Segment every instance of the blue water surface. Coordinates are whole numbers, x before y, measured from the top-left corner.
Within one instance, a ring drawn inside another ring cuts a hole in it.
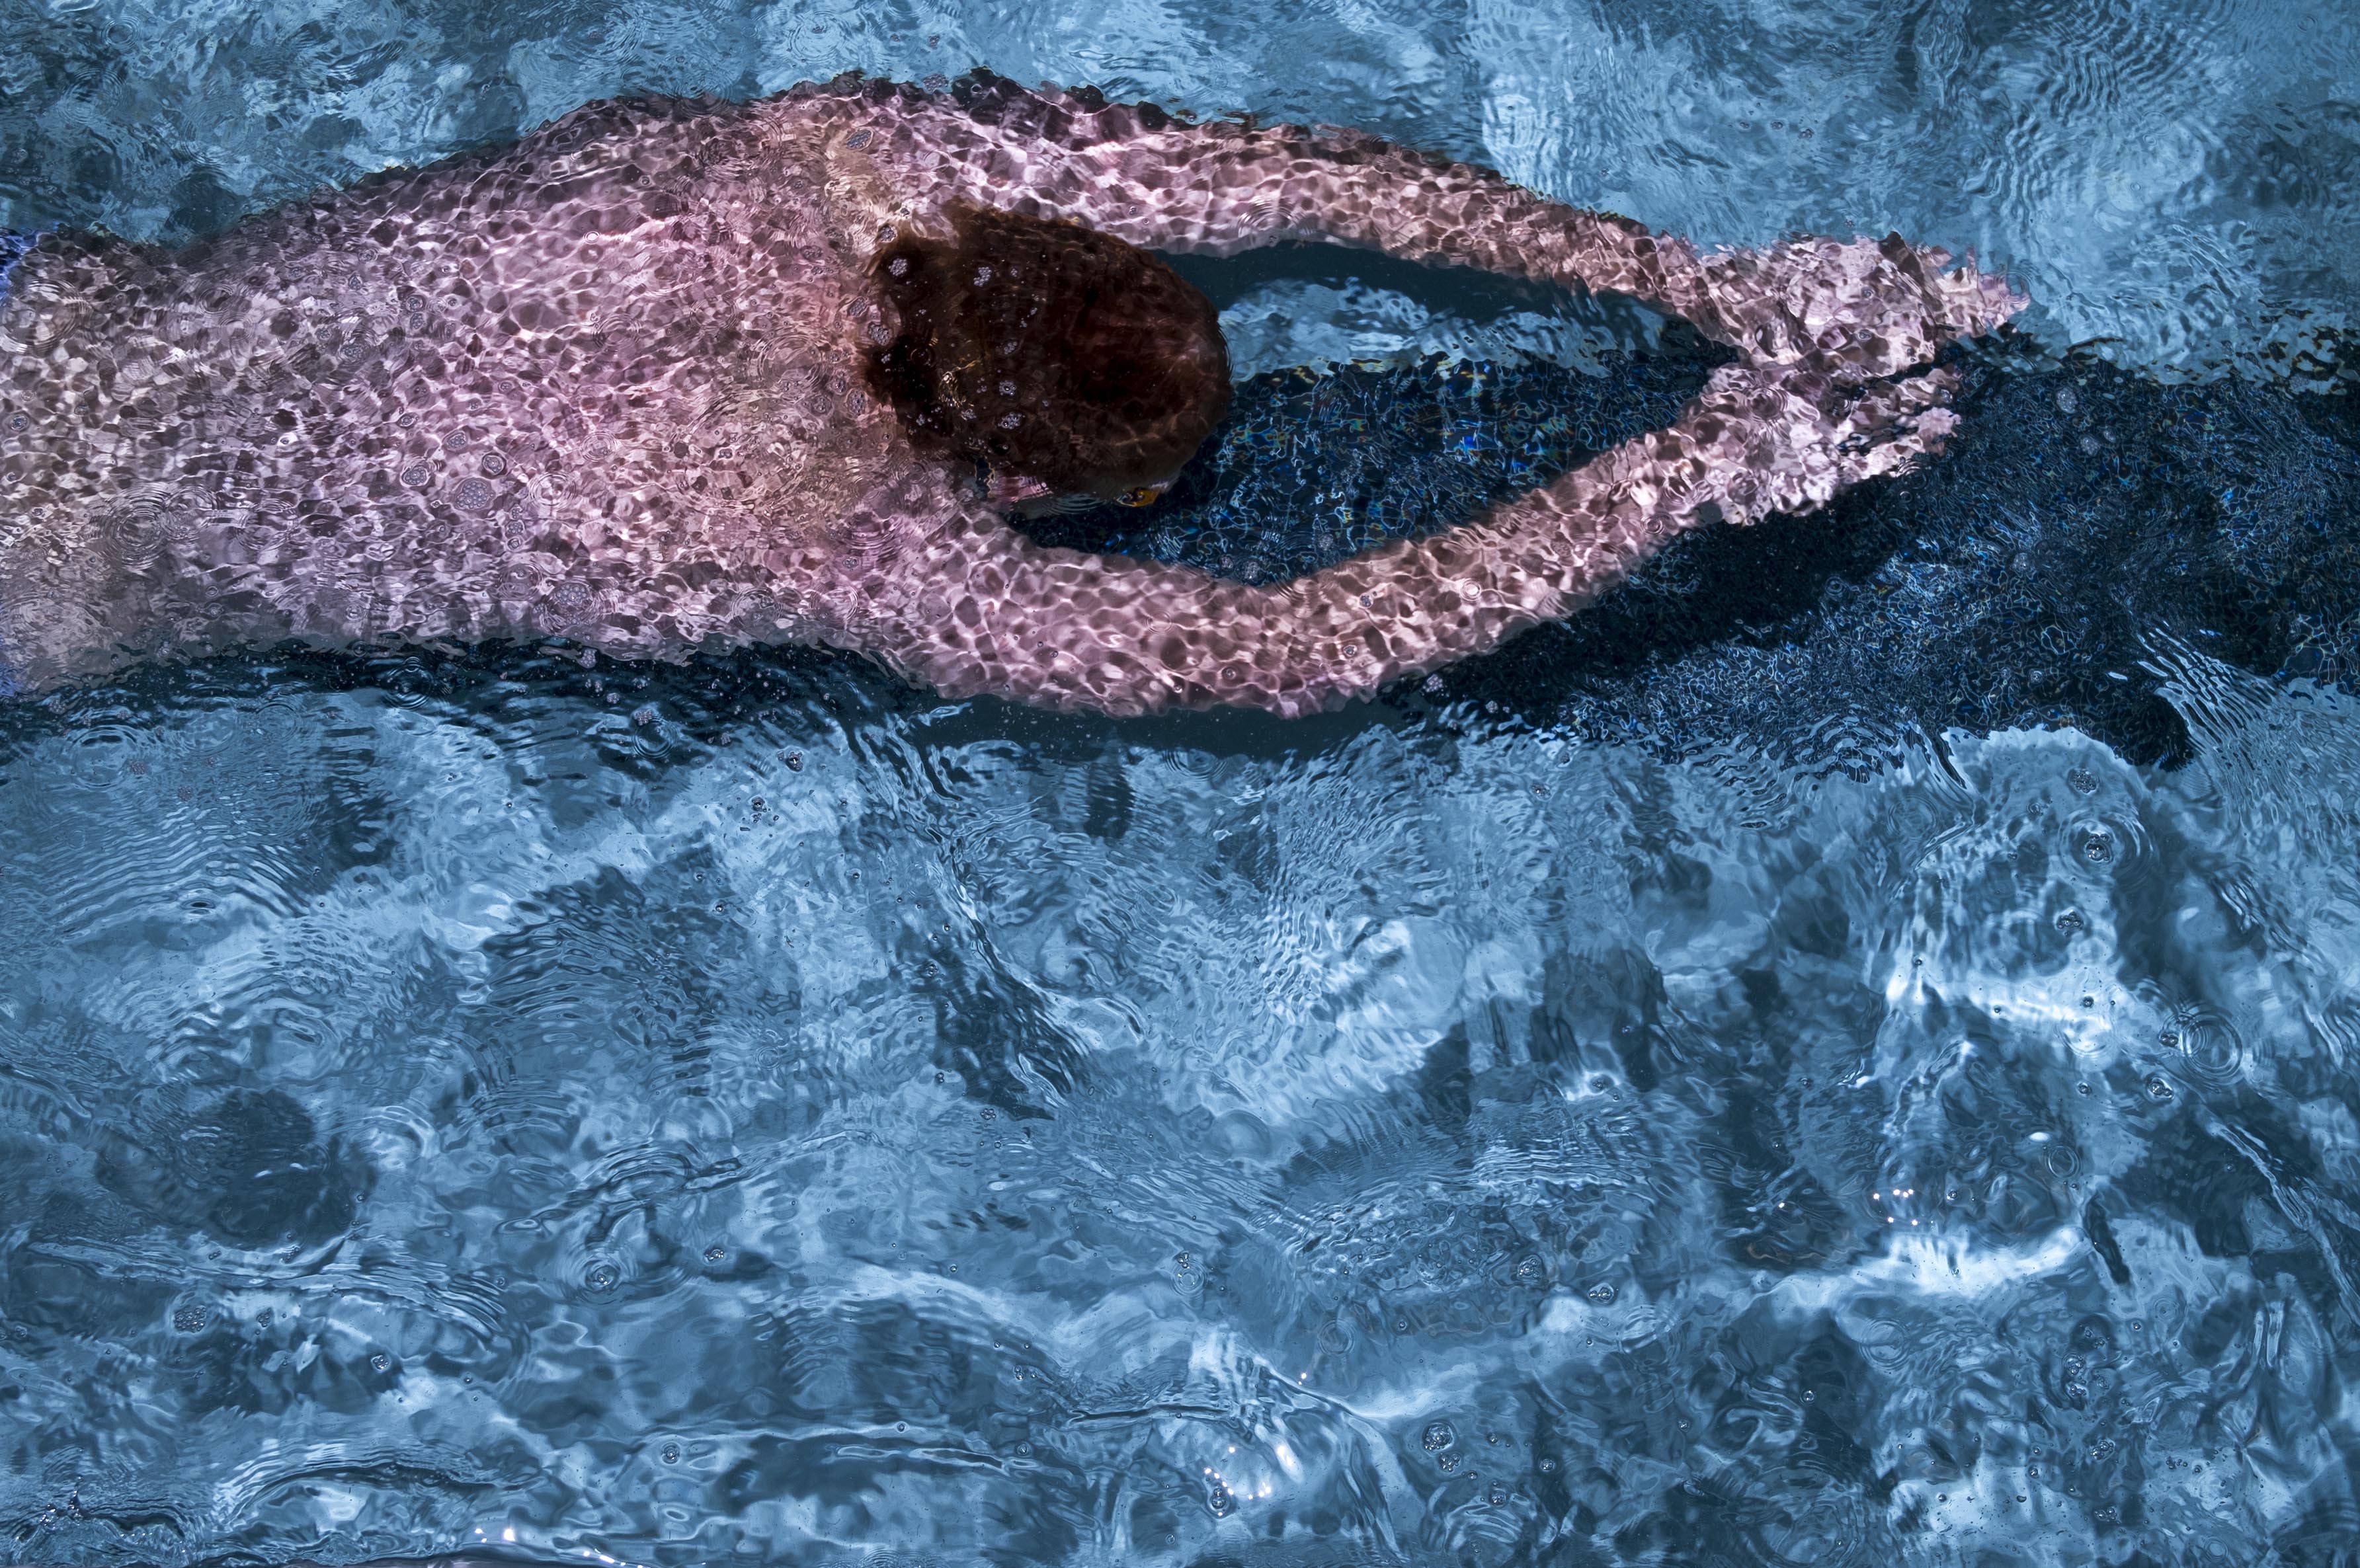
[[[0,1557],[20,1563],[348,1563],[442,1554],[672,1564],[2331,1564],[2360,1543],[2349,1377],[2360,1368],[2360,707],[2343,687],[2350,617],[2241,663],[2232,632],[2268,608],[2194,599],[2084,673],[2141,694],[2170,742],[2120,749],[2023,703],[1975,724],[1791,687],[1792,745],[1751,729],[1708,745],[1662,689],[1586,724],[1579,680],[1512,662],[1308,724],[1217,715],[1130,724],[931,699],[848,659],[790,653],[652,669],[551,648],[462,657],[220,659],[0,708]],[[1854,227],[1980,248],[2040,298],[2020,360],[2043,415],[1987,437],[2036,449],[2049,491],[1906,490],[1975,539],[1828,592],[2037,618],[2056,530],[2131,483],[2192,537],[2244,540],[2274,517],[2331,578],[2355,535],[2344,354],[2360,235],[2360,13],[2289,4],[1699,5],[408,5],[37,0],[11,15],[0,82],[0,228],[73,223],[172,241],[311,187],[494,139],[619,89],[755,93],[853,66],[915,80],[980,65],[1179,103],[1366,125],[1710,241]],[[1481,309],[1381,269],[1263,278],[1224,301],[1240,370],[1519,353],[1611,371],[1597,321],[1514,299]],[[1789,680],[1803,633],[1750,625],[1720,669]],[[1245,460],[1207,546],[1251,552],[1254,477]],[[1989,680],[2042,691],[2038,617]],[[1357,470],[1341,539],[1397,495]],[[1467,449],[1515,447],[1480,410],[1446,428]],[[1330,495],[1277,502],[1315,551]]]

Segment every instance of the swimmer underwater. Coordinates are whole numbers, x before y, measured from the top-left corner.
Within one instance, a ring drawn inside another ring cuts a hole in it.
[[[1034,93],[979,72],[943,93],[853,77],[755,103],[653,101],[589,104],[505,148],[380,175],[170,253],[94,236],[44,234],[8,270],[0,321],[0,681],[33,691],[171,651],[558,637],[625,658],[681,657],[698,648],[793,641],[855,649],[937,690],[1124,714],[1232,703],[1292,714],[1333,708],[1591,604],[1682,529],[1814,508],[1853,482],[1903,470],[1956,427],[1938,346],[1994,327],[2027,302],[1999,279],[1892,238],[1716,254],[1349,131],[1184,120],[1082,91]],[[1739,351],[1677,421],[1458,528],[1265,588],[1138,559],[1037,547],[1007,514],[1075,496],[1140,499],[1170,480],[1219,421],[1229,399],[1229,363],[1211,305],[1146,250],[1218,254],[1312,239],[1640,298]]]

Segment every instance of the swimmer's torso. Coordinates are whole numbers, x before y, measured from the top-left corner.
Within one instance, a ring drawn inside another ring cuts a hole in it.
[[[564,635],[624,652],[825,635],[848,615],[846,564],[895,545],[860,500],[882,481],[921,477],[860,381],[861,356],[877,315],[862,287],[880,198],[841,141],[847,103],[824,101],[763,105],[593,105],[497,154],[384,177],[317,203],[281,210],[177,254],[52,238],[21,267],[0,332],[0,586],[17,653],[87,659],[110,640],[199,646],[284,636],[327,642]]]

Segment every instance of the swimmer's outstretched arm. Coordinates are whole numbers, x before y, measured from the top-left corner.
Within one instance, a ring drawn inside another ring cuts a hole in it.
[[[928,537],[866,619],[858,647],[954,697],[990,692],[1054,706],[1135,715],[1175,706],[1249,705],[1289,716],[1338,707],[1398,678],[1437,669],[1595,601],[1679,531],[1715,521],[1750,523],[1777,511],[1809,509],[1856,480],[1900,469],[1952,427],[1946,371],[1878,387],[1830,413],[1832,382],[1815,367],[1761,370],[1732,365],[1716,373],[1707,390],[1672,428],[1636,439],[1554,483],[1437,537],[1396,543],[1281,587],[1256,587],[1151,561],[1038,547],[978,506]]]
[[[1622,217],[1568,207],[1473,165],[1436,158],[1357,131],[1234,121],[1178,122],[1152,105],[1108,104],[1087,94],[1034,93],[1002,80],[965,87],[963,102],[941,97],[883,105],[869,126],[879,158],[908,190],[954,191],[975,203],[1078,223],[1151,249],[1224,255],[1287,241],[1327,241],[1431,264],[1459,265],[1562,286],[1625,293],[1663,307],[1757,361],[1785,363],[1819,354],[1864,377],[1889,375],[1924,362],[1947,339],[1990,330],[2027,303],[2000,278],[1966,266],[1945,273],[1949,254],[1898,241],[1800,239],[1762,250],[1708,253]]]

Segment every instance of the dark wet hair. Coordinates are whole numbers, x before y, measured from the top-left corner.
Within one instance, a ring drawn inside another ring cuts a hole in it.
[[[920,450],[978,461],[996,474],[1027,476],[1060,492],[1110,495],[1168,478],[1186,462],[1226,414],[1229,395],[1229,365],[1215,310],[1204,295],[1145,250],[1075,224],[973,209],[955,212],[950,243],[906,236],[883,247],[873,265],[880,292],[900,316],[898,334],[869,355],[870,384],[896,410]]]

